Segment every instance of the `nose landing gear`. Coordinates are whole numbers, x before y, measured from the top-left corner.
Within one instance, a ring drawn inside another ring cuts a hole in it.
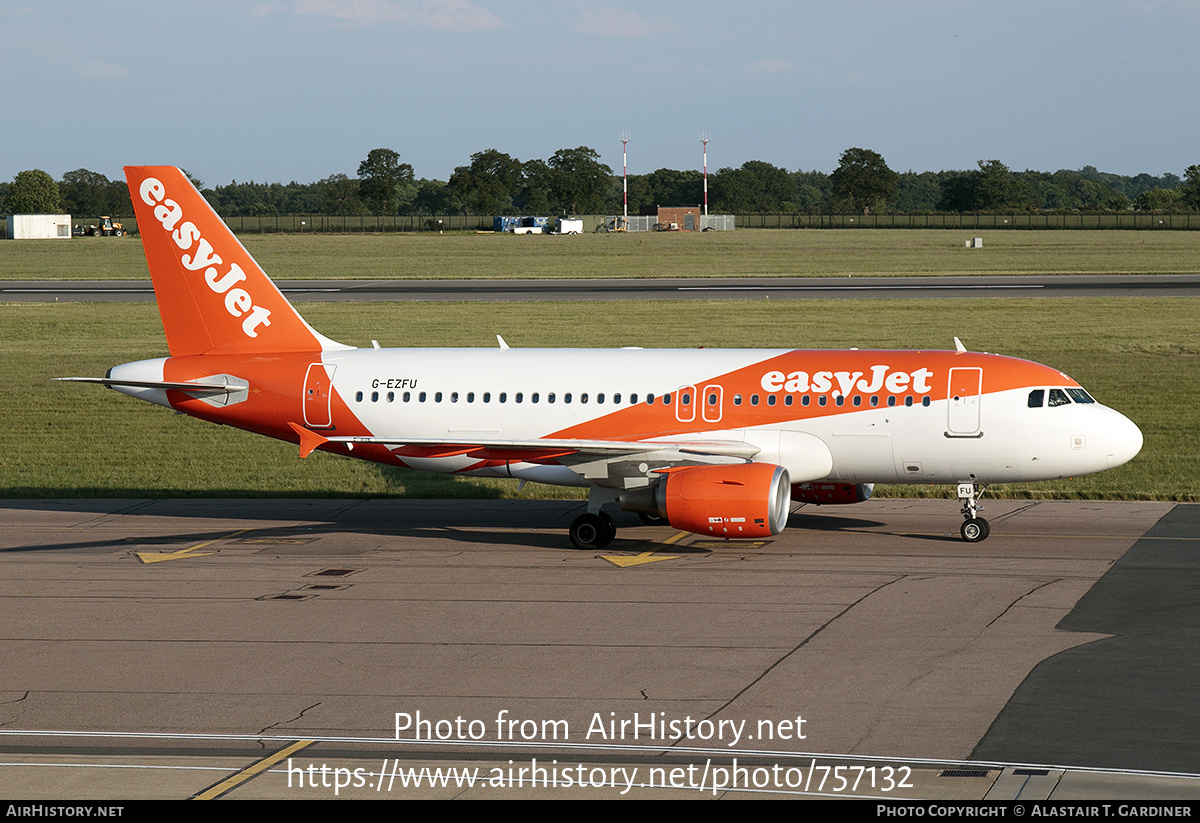
[[[987,488],[985,484],[961,483],[957,487],[957,496],[963,503],[962,512],[964,521],[960,529],[960,535],[964,541],[973,543],[982,541],[990,535],[990,526],[987,520],[976,514],[984,509],[978,502]]]

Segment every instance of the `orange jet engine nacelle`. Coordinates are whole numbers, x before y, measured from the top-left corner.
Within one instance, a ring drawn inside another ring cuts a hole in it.
[[[621,508],[668,520],[672,527],[699,534],[728,538],[757,538],[779,534],[786,525],[791,501],[789,475],[784,467],[762,463],[745,463],[732,465],[682,467],[665,470],[666,478],[656,486],[623,491],[619,499]]]

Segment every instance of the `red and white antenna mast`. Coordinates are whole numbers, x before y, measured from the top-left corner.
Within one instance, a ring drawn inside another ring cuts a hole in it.
[[[623,146],[623,195],[624,199],[623,214],[627,224],[628,214],[628,198],[627,175],[627,144],[630,138],[629,132],[622,130],[619,134],[619,139]]]
[[[703,173],[704,215],[708,217],[708,197],[707,174],[707,144],[710,139],[710,132],[701,131],[699,139],[703,147]]]

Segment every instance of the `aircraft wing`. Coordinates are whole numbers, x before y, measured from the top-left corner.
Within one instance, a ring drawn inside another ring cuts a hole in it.
[[[645,478],[648,470],[680,466],[737,463],[748,461],[761,451],[758,446],[740,441],[625,441],[562,439],[484,439],[467,441],[448,438],[398,438],[363,436],[344,436],[326,437],[295,423],[288,424],[300,437],[300,456],[305,457],[315,449],[327,443],[343,444],[352,449],[356,445],[383,445],[401,457],[432,458],[464,456],[480,460],[508,460],[522,462],[565,465],[584,478],[601,484],[618,482],[634,477]]]

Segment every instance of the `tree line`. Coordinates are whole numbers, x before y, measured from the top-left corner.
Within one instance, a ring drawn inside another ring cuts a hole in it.
[[[1182,178],[1174,174],[1122,176],[1098,171],[1094,166],[1051,172],[1011,170],[999,160],[980,160],[976,169],[896,173],[879,153],[863,148],[846,149],[833,173],[785,169],[762,161],[748,161],[738,168],[721,168],[708,176],[709,206],[711,213],[881,213],[1084,211],[1121,211],[1200,212],[1200,164],[1187,167]],[[550,158],[523,161],[492,148],[476,153],[445,180],[416,178],[412,167],[390,148],[373,149],[358,166],[356,178],[338,172],[313,183],[234,182],[209,188],[191,178],[222,216],[316,215],[579,214],[621,213],[623,206],[623,180],[588,146],[556,151]],[[0,213],[68,213],[81,216],[133,214],[126,183],[86,169],[76,169],[57,181],[41,170],[22,171],[11,183],[0,183]],[[703,202],[703,176],[699,170],[660,169],[627,177],[630,214],[651,213],[659,206],[697,205]]]

